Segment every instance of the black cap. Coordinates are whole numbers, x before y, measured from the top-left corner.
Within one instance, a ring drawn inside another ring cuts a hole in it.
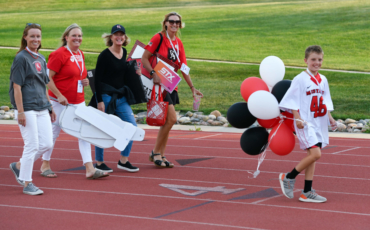
[[[122,25],[118,24],[116,25],[115,25],[112,27],[111,34],[113,34],[119,31],[123,32],[124,33],[125,33],[125,29]]]

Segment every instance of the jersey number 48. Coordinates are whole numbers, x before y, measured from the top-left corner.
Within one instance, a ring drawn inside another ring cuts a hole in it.
[[[323,98],[321,95],[319,102],[317,98],[319,96],[313,96],[312,99],[310,107],[311,112],[314,112],[314,118],[321,117],[321,116],[325,116],[327,112],[327,108],[325,104],[323,104]]]

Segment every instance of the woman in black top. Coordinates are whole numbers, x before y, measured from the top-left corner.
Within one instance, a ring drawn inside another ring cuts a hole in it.
[[[97,62],[95,72],[95,83],[97,106],[99,110],[111,114],[115,114],[125,121],[137,126],[130,104],[134,104],[135,100],[131,91],[125,84],[124,77],[128,70],[126,63],[127,50],[121,46],[126,46],[130,41],[125,32],[125,28],[121,25],[118,24],[112,27],[111,34],[104,34],[103,37],[106,41],[106,45],[110,47],[106,49],[99,55]],[[131,172],[135,172],[139,171],[139,168],[132,166],[128,160],[129,155],[132,147],[132,142],[131,140],[127,147],[121,153],[121,157],[118,163],[117,168]],[[95,158],[97,162],[96,168],[106,172],[113,172],[113,170],[104,164],[104,149],[95,146]],[[136,74],[141,75],[140,69],[138,69]]]

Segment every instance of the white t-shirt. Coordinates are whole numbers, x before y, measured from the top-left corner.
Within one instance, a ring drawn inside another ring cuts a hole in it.
[[[328,81],[324,75],[318,74],[315,77],[304,71],[296,76],[293,80],[290,87],[281,101],[279,105],[280,109],[285,110],[298,110],[302,119],[308,123],[304,125],[304,129],[298,129],[294,121],[294,123],[296,134],[299,140],[301,149],[306,149],[321,141],[322,145],[322,148],[329,144],[328,130],[329,120],[327,112],[334,110],[333,103],[331,99]]]

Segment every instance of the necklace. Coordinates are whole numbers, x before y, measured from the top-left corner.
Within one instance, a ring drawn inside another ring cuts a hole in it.
[[[31,51],[30,53],[30,49],[29,51],[28,47],[26,47],[26,50],[31,56],[32,57],[35,59],[38,59],[39,55],[38,57],[37,53],[35,58],[32,54],[34,52]]]

